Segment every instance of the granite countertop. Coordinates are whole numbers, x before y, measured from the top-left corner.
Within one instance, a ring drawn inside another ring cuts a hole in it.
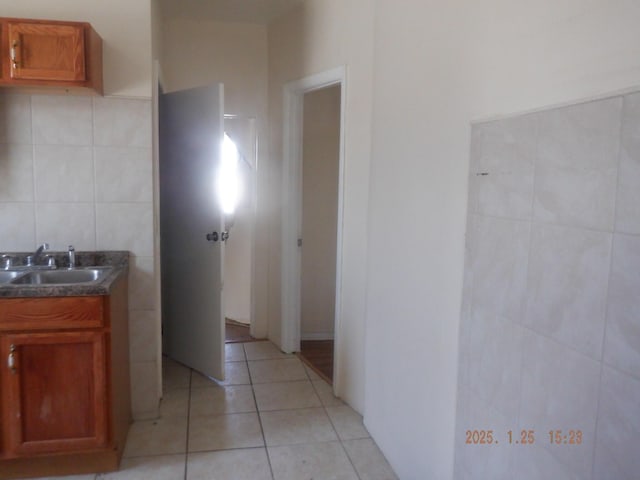
[[[120,277],[128,274],[129,252],[125,251],[96,251],[94,252],[76,252],[76,267],[110,266],[114,268],[105,277],[98,281],[89,283],[67,284],[50,284],[32,285],[4,283],[0,283],[0,297],[35,297],[109,295],[113,286]],[[67,252],[56,252],[46,251],[43,255],[51,255],[56,259],[57,269],[65,269],[69,266]],[[0,252],[0,255],[9,254],[14,260],[14,268],[24,268],[26,257],[33,252]]]

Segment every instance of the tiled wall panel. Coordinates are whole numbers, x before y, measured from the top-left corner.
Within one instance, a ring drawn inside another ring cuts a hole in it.
[[[460,337],[459,395],[457,409],[455,478],[459,479],[637,479],[640,468],[636,447],[640,444],[640,114],[640,94],[631,94],[474,125],[472,135],[464,290]],[[467,443],[469,430],[493,430],[494,444]],[[580,445],[570,445],[569,430],[581,431]],[[534,443],[522,443],[521,431],[534,430]],[[550,430],[562,430],[561,444],[551,443]]]

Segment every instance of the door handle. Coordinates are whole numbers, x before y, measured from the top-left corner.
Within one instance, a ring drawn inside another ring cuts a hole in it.
[[[217,231],[213,231],[215,232],[209,233],[206,236],[207,241],[215,242],[218,241],[219,237],[219,235]]]

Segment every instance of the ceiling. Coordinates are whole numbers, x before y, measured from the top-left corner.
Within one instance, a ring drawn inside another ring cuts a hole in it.
[[[162,13],[165,18],[187,18],[205,20],[266,24],[305,0],[159,0]]]

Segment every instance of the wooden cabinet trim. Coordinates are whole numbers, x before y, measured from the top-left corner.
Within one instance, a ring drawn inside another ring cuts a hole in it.
[[[104,297],[98,296],[88,296],[84,297],[48,297],[26,298],[12,298],[0,299],[0,331],[32,331],[58,329],[99,328],[104,326]]]

